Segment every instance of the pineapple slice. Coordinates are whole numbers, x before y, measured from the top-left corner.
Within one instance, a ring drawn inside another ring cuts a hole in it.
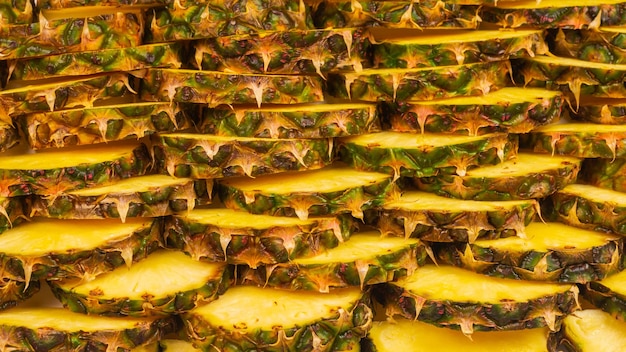
[[[477,166],[497,164],[516,157],[518,146],[518,139],[516,135],[508,134],[494,134],[479,136],[472,136],[433,134],[415,134],[386,131],[382,132],[343,138],[339,140],[339,153],[341,160],[358,170],[362,170],[393,174],[395,179],[401,176],[416,177],[423,177],[446,173],[454,173],[463,177],[472,168]]]
[[[212,109],[204,109],[202,122],[197,128],[200,133],[228,136],[267,138],[329,138],[363,134],[380,130],[380,120],[376,103],[356,103],[350,102],[333,104],[328,103],[320,104],[283,105],[265,106],[261,108],[248,106],[219,107]]]
[[[622,272],[612,275],[601,280],[587,283],[582,292],[583,297],[597,307],[608,313],[615,318],[622,321],[626,320],[626,271],[622,271]]]
[[[624,221],[626,214],[626,193],[624,193],[591,185],[577,184],[572,184],[557,192],[550,197],[550,200],[553,210],[559,221],[566,223],[572,226],[591,229],[598,231],[611,232],[626,235],[626,224]]]
[[[463,65],[430,67],[407,69],[365,69],[360,72],[337,73],[329,74],[328,81],[328,93],[335,98],[371,101],[392,101],[425,100],[462,96],[483,95],[508,85],[509,81],[510,61],[497,61],[495,62],[475,63]]]
[[[380,294],[384,296],[388,316],[392,317],[397,314],[409,319],[415,319],[438,326],[459,329],[466,335],[470,335],[475,331],[515,330],[542,327],[546,326],[554,332],[559,328],[561,319],[578,308],[578,288],[574,285],[515,280],[491,277],[454,267],[428,265],[419,268],[411,275],[393,283],[387,283]]]
[[[555,156],[525,153],[519,153],[516,159],[509,160],[501,164],[473,169],[468,171],[465,176],[451,175],[441,175],[414,179],[416,185],[420,190],[432,192],[440,195],[463,199],[488,201],[531,199],[543,198],[563,188],[569,184],[575,182],[580,166],[581,160],[576,158],[563,156]]]
[[[575,120],[591,122],[596,124],[617,125],[626,124],[626,99],[622,98],[602,98],[582,96],[578,110],[570,112],[570,116]]]
[[[144,259],[134,264],[130,268],[121,267],[98,276],[87,282],[68,279],[49,283],[55,296],[71,311],[90,314],[111,315],[124,315],[140,317],[169,315],[185,312],[214,300],[225,291],[229,284],[231,274],[231,270],[226,264],[196,261],[179,251],[170,251],[161,250],[152,253]]]
[[[246,35],[212,38],[201,41],[195,45],[195,65],[202,70],[238,73],[307,74],[317,74],[324,77],[325,73],[334,69],[357,71],[370,65],[368,59],[369,41],[363,28],[352,29],[296,30],[285,32],[268,32],[257,35]]]
[[[176,323],[171,317],[149,318],[124,318],[95,316],[75,313],[59,308],[37,308],[16,308],[0,312],[0,333],[3,337],[2,348],[8,351],[114,351],[122,350],[126,351],[136,347],[158,341],[164,336],[175,331],[177,327]]]
[[[212,107],[224,104],[256,104],[260,107],[263,103],[290,104],[298,103],[319,102],[325,98],[322,90],[323,82],[322,78],[318,76],[243,74],[236,74],[208,71],[165,69],[151,69],[143,79],[140,94],[141,99],[145,101],[168,101],[188,103],[202,103]]]
[[[626,347],[626,323],[616,319],[603,311],[596,309],[587,309],[573,313],[563,320],[562,330],[550,337],[550,350],[567,351],[594,351],[617,352],[624,350]]]
[[[31,215],[67,219],[85,219],[118,218],[123,222],[132,217],[158,217],[191,210],[197,205],[210,204],[213,185],[213,180],[195,180],[183,178],[174,178],[164,175],[146,175],[121,180],[78,190],[63,192],[54,197],[32,196]]]
[[[381,210],[374,216],[372,221],[382,234],[396,236],[418,238],[432,242],[451,242],[455,241],[472,243],[479,239],[493,239],[501,237],[518,236],[522,238],[526,237],[525,226],[531,222],[537,213],[538,203],[534,200],[502,201],[482,202],[470,200],[462,200],[440,196],[430,193],[415,191],[406,191],[396,200],[384,203]]]
[[[217,300],[183,315],[188,335],[198,347],[204,350],[224,351],[229,349],[245,351],[253,350],[308,351],[358,351],[359,342],[369,329],[372,323],[372,312],[369,306],[369,295],[357,288],[339,289],[324,294],[310,291],[296,291],[246,286],[237,286],[231,288]]]
[[[313,20],[317,28],[383,27],[388,28],[463,28],[476,29],[481,20],[479,16],[479,6],[458,4],[454,1],[444,2],[436,0],[424,0],[417,3],[406,1],[331,0],[318,3],[314,8]]]
[[[295,216],[305,220],[310,215],[323,215],[349,213],[362,220],[364,211],[380,205],[386,200],[397,196],[398,188],[391,176],[381,173],[358,171],[348,167],[338,165],[317,170],[279,173],[279,174],[262,176],[253,180],[248,178],[236,178],[220,180],[218,190],[221,200],[227,208],[245,210],[255,214]]]
[[[470,340],[460,332],[449,328],[440,328],[426,323],[399,318],[393,322],[387,321],[378,321],[374,322],[365,342],[371,351],[378,352],[429,352],[433,351],[446,352],[456,352],[460,351],[475,352],[495,351],[502,352],[545,352],[547,344],[549,332],[547,328],[540,328],[511,331],[474,332]]]
[[[77,76],[90,75],[105,72],[111,72],[128,71],[158,67],[169,68],[177,68],[181,66],[180,57],[181,45],[177,43],[142,45],[136,47],[105,49],[94,51],[84,51],[60,54],[36,58],[19,60],[10,67],[11,75],[10,79],[17,80],[36,80],[49,78],[57,76]]]
[[[618,158],[614,160],[606,158],[599,158],[595,159],[587,159],[583,162],[581,172],[581,179],[590,184],[601,188],[610,189],[621,192],[626,192],[626,159]]]
[[[179,133],[158,135],[155,139],[154,145],[158,168],[175,177],[214,178],[233,176],[244,176],[253,177],[261,175],[293,170],[317,169],[332,164],[334,152],[332,139],[276,139],[245,137],[230,137],[199,134]]]
[[[601,26],[617,26],[626,24],[623,14],[624,10],[624,0],[569,0],[565,2],[558,0],[521,0],[519,1],[500,1],[496,7],[485,7],[481,13],[481,18],[486,22],[496,24],[504,28],[516,28],[522,26],[529,26],[543,28],[566,28],[579,29],[584,28],[595,29]]]
[[[584,229],[580,229],[558,223],[533,222],[526,229],[527,238],[511,237],[492,240],[478,240],[471,244],[460,244],[443,248],[438,257],[445,262],[487,275],[525,280],[535,280],[568,283],[584,283],[605,278],[622,270],[621,266],[624,243],[623,237]]]
[[[398,102],[394,104],[388,104],[390,129],[395,131],[402,132],[422,133],[426,132],[437,133],[441,132],[477,135],[492,132],[524,133],[529,132],[538,126],[558,121],[562,115],[564,97],[560,92],[536,88],[507,87],[489,93],[483,96],[469,97],[461,97],[422,101]]]
[[[395,31],[387,31],[382,35],[376,35],[377,31],[373,30],[375,42],[373,46],[373,55],[374,67],[381,68],[411,68],[431,66],[445,66],[460,65],[478,62],[507,60],[515,58],[547,54],[549,51],[541,30],[527,30],[509,31],[487,30],[476,31],[464,30],[452,30],[403,31],[399,33]]]
[[[40,9],[54,9],[58,10],[65,9],[80,8],[80,11],[84,11],[91,7],[110,7],[114,8],[127,5],[133,8],[139,8],[145,6],[158,6],[163,5],[167,2],[163,0],[38,0],[35,5]]]
[[[160,242],[162,221],[158,219],[130,219],[126,223],[110,220],[60,220],[39,218],[6,231],[0,237],[0,261],[4,273],[10,273],[14,278],[27,282],[44,278],[51,280],[67,278],[76,278],[81,281],[88,281],[101,274],[120,266],[130,267],[136,261],[143,258],[156,249]]]
[[[356,225],[350,216],[301,219],[273,216],[249,214],[250,213],[219,208],[221,209],[197,209],[189,213],[170,217],[166,223],[164,237],[168,247],[182,250],[196,260],[225,261],[231,264],[245,264],[254,269],[258,266],[292,261],[300,257],[306,257],[320,254],[338,245],[348,239],[355,230]]]
[[[621,27],[601,27],[594,30],[560,30],[554,42],[555,44],[554,53],[559,56],[575,58],[588,61],[615,64],[626,64],[626,43],[623,41],[626,34],[626,29]]]
[[[392,281],[407,275],[411,275],[416,268],[425,264],[430,248],[417,239],[408,239],[396,237],[387,237],[381,238],[378,232],[374,231],[354,233],[349,240],[323,252],[310,257],[296,258],[289,262],[266,266],[247,273],[244,280],[266,287],[277,287],[294,290],[313,290],[325,293],[331,292],[335,289],[353,286],[362,287]]]
[[[32,113],[18,119],[26,135],[31,149],[37,149],[78,145],[86,145],[134,138],[139,139],[156,132],[172,132],[192,127],[192,120],[189,112],[184,109],[179,108],[178,104],[146,102],[100,106],[89,108],[78,108],[66,110]]]
[[[37,153],[0,156],[0,196],[14,196],[36,194],[53,198],[64,192],[87,187],[129,177],[143,175],[152,161],[145,144],[134,142],[128,143],[111,144],[106,146],[85,146],[78,148],[72,148],[44,150]]]
[[[535,152],[574,156],[582,158],[608,158],[613,159],[626,157],[626,126],[618,125],[600,125],[593,123],[568,123],[566,124],[553,124],[539,127],[523,137],[520,142],[522,148],[530,149]]]

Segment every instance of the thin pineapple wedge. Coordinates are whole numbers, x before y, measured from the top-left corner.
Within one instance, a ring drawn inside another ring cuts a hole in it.
[[[353,286],[362,287],[392,281],[407,275],[411,275],[416,268],[425,264],[430,249],[418,239],[408,239],[397,237],[381,237],[377,231],[368,231],[353,234],[348,241],[342,243],[335,247],[310,257],[295,258],[289,262],[261,267],[246,273],[244,280],[265,287],[276,287],[293,290],[312,290],[327,293],[336,289]]]
[[[581,179],[587,183],[601,188],[610,189],[621,192],[626,192],[626,159],[618,158],[614,160],[606,158],[597,158],[593,159],[587,159],[583,162],[581,172]]]
[[[181,66],[180,55],[181,47],[179,43],[143,45],[119,49],[103,49],[95,51],[84,51],[47,56],[40,58],[35,58],[18,60],[9,68],[11,73],[10,79],[23,81],[44,79],[57,76],[62,77],[91,75],[103,72],[120,72],[152,68],[169,68],[176,69]]]
[[[361,72],[349,73],[337,73],[329,74],[328,81],[328,94],[335,98],[371,101],[392,101],[425,100],[462,96],[483,95],[508,85],[509,79],[510,63],[506,61],[499,61],[495,62],[477,63],[463,65],[431,67],[408,69],[365,69]]]
[[[126,139],[138,139],[157,132],[174,132],[192,127],[192,117],[191,112],[179,107],[178,104],[147,102],[97,106],[90,108],[78,108],[54,111],[31,113],[18,119],[26,135],[30,148],[37,149],[94,144]]]
[[[194,180],[186,178],[175,178],[165,175],[144,175],[120,180],[77,190],[62,192],[52,197],[36,196],[31,196],[31,216],[37,216],[67,219],[85,219],[118,218],[124,223],[127,218],[142,217],[158,217],[191,210],[197,205],[205,205],[211,203],[211,195],[213,187],[213,180]]]
[[[236,286],[231,288],[217,300],[183,315],[187,334],[201,350],[217,350],[221,351],[229,349],[243,350],[320,351],[359,351],[359,340],[365,336],[371,325],[373,316],[369,303],[369,295],[357,288],[339,289],[326,293],[284,290],[249,286]]]
[[[626,323],[625,323],[598,309],[586,309],[574,313],[564,318],[561,330],[550,337],[550,341],[548,345],[550,350],[570,352],[589,352],[594,351],[617,352],[624,350],[626,347]]]
[[[599,98],[582,96],[578,110],[570,112],[570,116],[575,120],[584,121],[600,124],[613,125],[617,125],[626,124],[626,99],[622,98]]]
[[[284,32],[270,32],[253,35],[228,36],[203,40],[195,44],[195,64],[199,69],[213,71],[223,71],[233,73],[311,74],[317,74],[324,77],[326,72],[337,69],[358,71],[370,65],[368,57],[369,43],[364,28],[352,29],[296,30]]]
[[[400,315],[408,319],[415,319],[438,326],[459,329],[466,335],[470,335],[475,331],[516,330],[547,326],[552,331],[558,330],[562,317],[578,309],[578,289],[576,285],[525,281],[491,277],[458,268],[447,266],[426,265],[417,269],[412,275],[401,279],[396,282],[384,284],[384,290],[380,293],[383,297],[388,316]]]
[[[468,200],[462,200],[439,196],[431,193],[415,191],[406,191],[397,199],[389,202],[385,202],[370,220],[383,235],[418,238],[430,242],[467,242],[472,243],[480,239],[492,239],[511,236],[526,237],[525,227],[529,224],[537,214],[538,204],[535,200],[501,201],[483,202]]]
[[[317,76],[282,75],[246,74],[237,74],[209,71],[165,69],[151,69],[143,79],[140,94],[141,99],[145,101],[169,101],[189,103],[203,103],[213,107],[223,104],[256,104],[260,107],[263,103],[287,104],[316,102],[322,101],[324,97],[322,89],[323,81],[321,77]]]
[[[159,316],[182,313],[203,305],[215,299],[224,292],[230,283],[231,268],[223,263],[213,263],[197,261],[178,251],[170,251],[161,250],[152,253],[144,259],[133,264],[130,268],[121,267],[98,276],[87,282],[68,279],[49,283],[55,296],[71,311],[90,314],[134,316],[138,317]]]
[[[420,133],[428,132],[435,133],[460,133],[470,135],[476,135],[501,131],[511,133],[526,133],[541,125],[558,121],[562,114],[564,96],[559,92],[536,88],[505,87],[482,96],[464,97],[419,101],[398,102],[394,104],[388,104],[390,129],[394,131]]]
[[[624,17],[624,11],[626,11],[626,3],[622,0],[570,0],[566,2],[558,0],[522,0],[518,1],[500,1],[496,7],[485,7],[480,14],[484,22],[496,24],[505,28],[516,28],[522,26],[527,26],[543,28],[553,28],[557,27],[577,29],[586,28],[594,29],[603,26],[617,26],[626,24]]]
[[[216,135],[267,138],[328,138],[362,134],[380,131],[380,119],[376,103],[359,103],[349,102],[333,104],[305,104],[284,106],[280,105],[266,105],[262,108],[247,106],[217,107],[213,109],[204,109],[202,122],[197,126],[198,132]]]
[[[374,67],[381,68],[411,68],[431,66],[445,66],[460,65],[478,62],[507,60],[515,58],[547,54],[549,51],[541,30],[524,30],[512,31],[482,30],[478,31],[468,30],[455,30],[403,31],[399,33],[392,31],[383,32],[377,36],[376,30],[372,29],[374,37],[373,54]]]
[[[36,153],[0,156],[0,196],[14,196],[36,194],[51,197],[67,191],[83,188],[116,180],[145,174],[152,160],[145,145],[138,142],[105,145],[85,146],[78,148],[48,149]]]
[[[465,176],[451,175],[441,175],[414,179],[415,183],[419,189],[437,194],[456,198],[487,201],[530,199],[544,198],[571,183],[575,182],[580,168],[581,160],[573,157],[532,154],[524,152],[518,154],[517,158],[492,166],[487,166],[469,170]]]
[[[554,54],[561,56],[575,58],[588,61],[615,64],[626,64],[626,43],[624,40],[626,37],[626,29],[619,27],[601,27],[594,30],[563,30],[559,31],[555,40]]]
[[[460,351],[475,352],[495,351],[504,352],[545,352],[549,333],[548,328],[540,328],[509,331],[473,332],[471,341],[460,332],[449,328],[441,328],[419,321],[398,318],[393,321],[378,321],[374,322],[368,334],[368,339],[363,343],[370,348],[365,351],[380,352],[429,352],[433,351],[446,352],[456,352]]]
[[[197,209],[191,212],[170,217],[166,222],[164,233],[165,242],[168,247],[182,250],[196,260],[219,261],[226,261],[231,264],[245,264],[254,269],[258,266],[292,261],[300,257],[306,257],[321,254],[347,240],[356,229],[356,224],[350,216],[327,217],[310,218],[304,221],[297,218],[251,214],[246,212],[220,208],[216,209]]]
[[[550,153],[553,155],[566,155],[584,158],[607,158],[612,159],[626,157],[626,126],[618,125],[601,125],[593,123],[568,123],[566,124],[553,124],[539,127],[521,138],[520,145],[522,148],[526,148],[538,153]]]
[[[347,137],[340,139],[338,152],[341,160],[357,170],[373,171],[391,174],[397,179],[401,176],[416,177],[432,176],[443,173],[452,173],[463,176],[471,169],[478,166],[497,164],[513,158],[517,155],[518,139],[516,135],[510,134],[494,134],[479,136],[471,136],[436,134],[415,134],[387,131],[383,132]]]
[[[0,261],[4,272],[12,274],[15,278],[26,282],[41,279],[57,280],[67,278],[75,278],[86,282],[101,274],[120,266],[128,267],[146,256],[157,248],[160,242],[162,221],[158,219],[130,219],[125,223],[112,220],[59,220],[38,218],[6,231],[0,237],[2,255]]]
[[[445,262],[487,275],[514,279],[546,281],[568,283],[584,283],[605,278],[622,270],[622,257],[624,240],[622,236],[576,228],[559,223],[533,222],[526,227],[527,238],[511,237],[492,240],[478,240],[471,244],[460,244],[443,248],[438,255]]]
[[[573,226],[601,231],[617,233],[622,235],[626,235],[626,193],[624,193],[591,185],[577,184],[571,184],[551,196],[549,200],[554,211],[560,221]]]
[[[476,29],[480,23],[479,6],[469,5],[460,5],[453,2],[443,2],[435,0],[428,0],[415,3],[408,1],[374,1],[356,0],[352,1],[336,0],[318,2],[313,15],[315,26],[321,28],[379,27],[392,28],[461,28]]]
[[[148,318],[130,318],[104,317],[74,313],[62,308],[51,308],[35,307],[33,308],[16,308],[0,312],[0,333],[4,336],[3,345],[5,349],[19,351],[83,351],[87,350],[101,352],[122,350],[127,351],[133,348],[157,341],[168,334],[176,331],[178,324],[170,317]]]
[[[155,137],[154,146],[154,153],[157,158],[157,167],[175,177],[208,178],[215,178],[231,176],[242,176],[255,177],[261,175],[293,170],[304,170],[320,168],[331,164],[334,156],[333,139],[276,139],[245,137],[235,137],[215,136],[203,134],[177,133],[159,135]]]
[[[372,172],[358,171],[345,166],[337,165],[317,170],[279,173],[279,174],[262,176],[255,179],[245,178],[236,178],[220,180],[218,190],[220,198],[227,208],[244,210],[257,214],[296,216],[302,219],[307,219],[309,215],[334,215],[342,213],[349,213],[362,220],[364,211],[380,205],[387,200],[397,196],[398,188],[390,175]]]
[[[626,319],[626,284],[625,286],[626,271],[621,272],[610,276],[601,280],[587,283],[582,291],[582,296],[595,306],[607,312],[617,319],[623,321]]]

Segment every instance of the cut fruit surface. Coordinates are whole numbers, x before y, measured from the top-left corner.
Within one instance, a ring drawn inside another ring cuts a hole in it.
[[[368,304],[369,296],[358,288],[340,289],[325,293],[259,288],[251,286],[234,286],[217,300],[183,315],[187,328],[187,333],[200,348],[222,350],[227,346],[234,346],[242,350],[270,348],[311,350],[315,345],[318,351],[337,351],[352,350],[370,327],[372,322],[372,312]]]
[[[415,183],[420,189],[446,196],[464,199],[483,200],[511,200],[520,199],[543,198],[563,188],[576,180],[581,161],[577,158],[524,153],[519,153],[516,158],[497,165],[487,166],[469,170],[464,177],[453,175],[442,175],[415,179]]]
[[[607,313],[597,309],[587,309],[573,313],[563,320],[563,326],[560,332],[551,337],[550,345],[554,346],[560,350],[567,351],[595,351],[618,352],[626,348],[626,324],[622,321],[616,319]]]
[[[50,283],[55,295],[70,310],[83,313],[109,315],[147,316],[181,313],[216,299],[228,286],[230,278],[230,270],[226,264],[202,262],[194,260],[181,252],[163,250],[155,252],[128,268],[122,267],[96,277],[88,282],[78,282],[74,280],[67,280]]]

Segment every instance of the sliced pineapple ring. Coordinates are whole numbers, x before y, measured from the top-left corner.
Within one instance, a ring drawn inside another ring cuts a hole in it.
[[[626,325],[625,323],[598,309],[586,309],[574,313],[566,317],[563,321],[563,326],[560,332],[550,337],[551,345],[555,345],[555,350],[563,350],[568,349],[586,351],[619,351],[626,347]]]
[[[560,221],[573,226],[626,235],[626,193],[624,193],[591,185],[576,184],[572,184],[557,192],[550,197],[553,208]]]
[[[350,216],[327,217],[302,220],[297,218],[250,214],[245,212],[219,208],[221,209],[197,209],[189,213],[171,217],[166,223],[164,236],[168,247],[182,250],[196,260],[225,261],[231,264],[245,264],[254,269],[258,266],[291,261],[296,258],[315,255],[335,247],[349,238],[357,226]]]
[[[213,180],[194,180],[186,178],[175,178],[165,175],[145,175],[126,179],[82,189],[60,193],[54,197],[32,196],[31,215],[68,219],[83,219],[120,218],[123,223],[130,217],[158,217],[191,210],[197,205],[205,205],[210,203],[213,184]]]
[[[626,271],[621,272],[607,277],[599,281],[591,282],[587,283],[582,292],[584,298],[591,302],[594,306],[599,308],[612,315],[613,317],[623,321],[626,319]]]
[[[606,158],[598,158],[594,159],[587,159],[582,163],[581,174],[581,179],[587,183],[601,188],[610,189],[621,192],[626,192],[626,158],[617,158],[614,160]]]
[[[137,142],[129,142],[105,145],[83,146],[79,148],[51,149],[35,153],[0,156],[0,196],[13,196],[33,194],[38,194],[52,198],[63,192],[83,188],[116,180],[144,174],[152,161],[145,144]]]
[[[512,134],[494,134],[479,136],[471,136],[436,134],[415,134],[386,131],[382,132],[343,138],[339,140],[339,153],[341,160],[358,170],[371,171],[393,174],[395,180],[401,176],[416,177],[432,176],[443,173],[455,173],[464,177],[468,170],[476,166],[497,164],[516,156],[518,147],[518,137]]]
[[[50,351],[57,350],[62,351],[94,349],[100,351],[115,351],[119,349],[127,350],[157,341],[167,334],[175,331],[177,325],[170,317],[160,318],[119,318],[88,315],[70,312],[60,308],[16,308],[0,312],[0,333],[6,338],[3,342],[5,349],[23,351],[33,350]]]
[[[406,239],[398,237],[381,237],[377,231],[369,231],[353,234],[348,241],[341,243],[337,247],[329,249],[313,256],[296,258],[289,262],[259,268],[255,271],[248,274],[247,279],[262,286],[277,287],[295,290],[313,290],[321,292],[330,292],[334,289],[352,286],[357,286],[361,287],[391,281],[403,276],[410,275],[419,266],[424,265],[430,249],[418,239]]]
[[[482,95],[506,86],[509,82],[510,62],[506,61],[501,61],[460,65],[405,69],[399,68],[377,69],[365,69],[360,72],[353,73],[329,74],[328,81],[328,93],[333,97],[344,99],[351,99],[369,101],[392,101],[425,100],[466,96]]]
[[[529,30],[509,31],[489,30],[473,31],[449,29],[445,30],[405,31],[398,33],[394,31],[389,31],[377,36],[376,29],[372,29],[375,41],[373,53],[374,66],[378,68],[411,68],[429,66],[437,66],[460,65],[478,62],[506,60],[514,58],[547,54],[548,48],[541,30]]]
[[[400,132],[429,132],[433,133],[444,132],[454,132],[472,135],[477,135],[492,132],[502,131],[510,133],[527,133],[538,126],[559,120],[563,109],[563,97],[560,92],[537,88],[506,87],[481,96],[461,97],[423,101],[399,102],[395,104],[390,104],[390,114],[389,118],[392,130]]]
[[[336,165],[317,170],[280,173],[279,174],[262,176],[253,180],[248,178],[236,178],[220,180],[218,190],[221,200],[227,208],[245,210],[255,214],[261,214],[291,216],[297,216],[301,219],[307,219],[309,215],[324,215],[346,213],[351,213],[355,218],[363,219],[363,211],[382,204],[385,200],[394,198],[397,194],[398,188],[389,175],[372,172],[358,171],[345,166]]]
[[[455,352],[459,351],[476,352],[494,351],[507,352],[546,352],[549,330],[545,328],[526,329],[517,331],[505,331],[473,332],[471,341],[459,331],[447,328],[440,328],[426,323],[399,318],[393,322],[385,321],[378,321],[373,323],[372,328],[368,334],[369,343],[373,346],[372,350],[378,352],[395,352],[399,351],[410,352],[429,352],[433,351],[446,352]]]
[[[577,228],[558,223],[532,222],[526,229],[527,238],[511,237],[492,240],[479,240],[471,244],[461,244],[444,248],[438,256],[446,262],[487,275],[516,279],[548,281],[568,283],[584,283],[605,278],[622,270],[622,256],[624,244],[624,237]]]
[[[416,319],[439,326],[460,329],[467,336],[475,331],[514,330],[547,326],[553,331],[557,330],[563,317],[578,308],[578,288],[574,285],[514,280],[487,276],[451,266],[440,266],[429,265],[418,268],[410,277],[402,278],[394,283],[387,283],[381,294],[385,297],[388,316],[399,314],[408,319]]]
[[[535,152],[574,156],[584,158],[608,158],[613,159],[626,157],[626,126],[622,125],[600,125],[593,123],[568,123],[566,124],[553,124],[539,127],[523,137],[520,142],[521,146],[532,150]]]
[[[325,100],[322,89],[323,79],[318,76],[290,75],[271,75],[242,73],[238,74],[209,71],[165,69],[151,69],[143,79],[142,88],[140,92],[141,99],[145,101],[170,101],[188,103],[202,103],[212,107],[224,104],[257,104],[260,108],[262,104],[288,104],[318,102]]]
[[[418,238],[428,241],[437,242],[450,242],[455,241],[472,243],[478,239],[492,239],[501,237],[518,236],[522,238],[526,236],[525,226],[531,222],[537,213],[538,204],[535,200],[501,201],[484,202],[469,200],[462,200],[439,196],[431,193],[415,191],[406,191],[396,200],[388,202],[382,205],[382,209],[374,216],[372,221],[382,234]]]
[[[231,288],[217,300],[183,315],[188,334],[202,350],[223,350],[229,346],[242,350],[257,350],[268,349],[293,350],[345,351],[354,349],[370,327],[372,322],[372,311],[368,305],[369,295],[357,288],[339,289],[326,293],[307,291],[296,291],[248,286],[236,286]]]
[[[92,314],[142,316],[147,316],[182,313],[216,299],[218,295],[224,292],[229,285],[231,270],[225,263],[213,263],[197,261],[181,252],[160,250],[153,253],[130,267],[121,267],[98,276],[86,283],[75,280],[64,280],[50,283],[54,294],[68,309],[77,312]]]
[[[246,137],[239,137],[217,136],[201,134],[177,133],[160,135],[155,138],[155,152],[158,168],[176,177],[207,178],[217,178],[227,176],[244,176],[253,177],[261,175],[293,170],[317,169],[332,164],[334,152],[332,139],[277,139]]]
[[[494,166],[487,166],[469,170],[465,176],[449,175],[443,175],[414,179],[417,186],[422,190],[462,199],[481,200],[509,200],[543,198],[563,188],[576,180],[580,166],[581,160],[577,158],[524,153],[519,153],[516,158]]]
[[[59,279],[67,277],[80,278],[80,280],[88,281],[97,275],[123,265],[130,266],[133,262],[142,259],[160,244],[162,222],[158,219],[129,219],[125,224],[115,220],[59,220],[38,218],[6,231],[0,237],[1,264],[5,271],[26,282],[42,278],[51,279]]]
[[[270,106],[266,105],[261,108],[246,106],[220,107],[204,110],[202,123],[197,128],[198,132],[226,136],[254,137],[263,138],[328,138],[363,134],[380,130],[380,122],[376,104],[370,103],[351,103],[322,104],[278,105]]]

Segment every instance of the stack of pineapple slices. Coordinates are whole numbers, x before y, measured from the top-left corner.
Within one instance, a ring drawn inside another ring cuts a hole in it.
[[[592,351],[625,349],[624,237],[626,221],[626,131],[620,127],[626,115],[625,1],[488,0],[438,1],[293,0],[273,1],[135,0],[130,1],[0,0],[0,314],[1,350],[36,351],[459,351]]]

